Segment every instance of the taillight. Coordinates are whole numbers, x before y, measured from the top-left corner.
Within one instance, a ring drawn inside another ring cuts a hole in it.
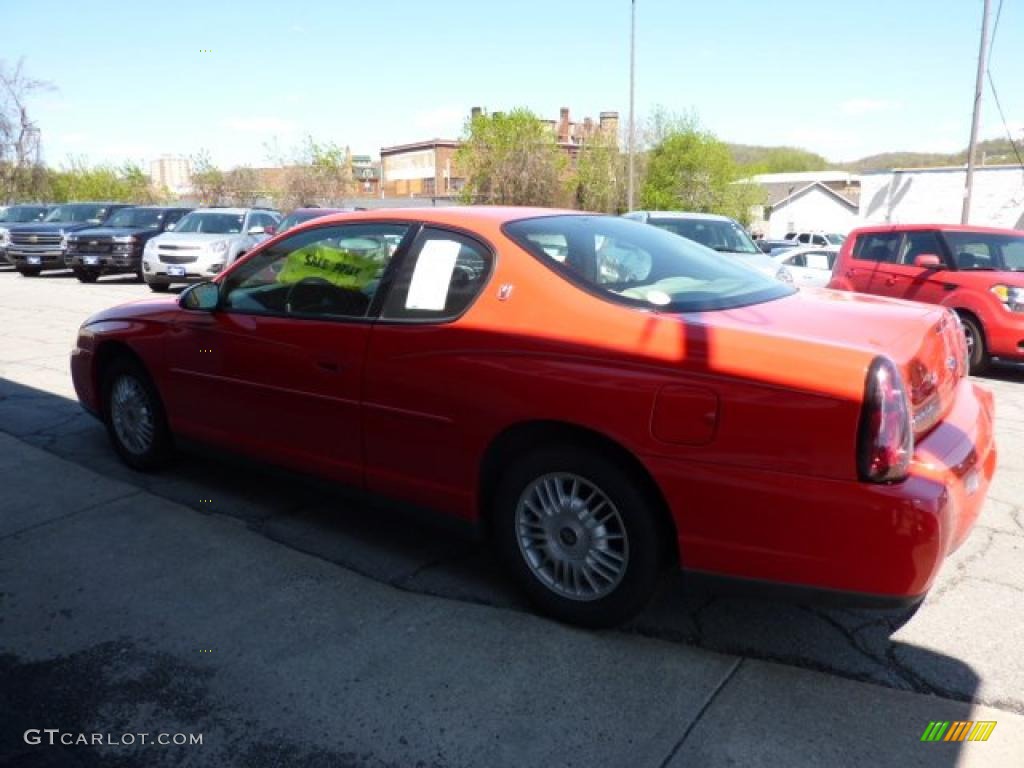
[[[878,357],[870,365],[865,386],[865,393],[859,428],[857,453],[858,471],[861,480],[876,483],[891,483],[904,479],[908,473],[913,451],[913,436],[909,403],[902,379],[895,364],[888,357]]]

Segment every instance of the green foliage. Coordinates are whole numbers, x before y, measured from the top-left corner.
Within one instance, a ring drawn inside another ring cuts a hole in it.
[[[585,141],[578,154],[575,173],[571,180],[575,205],[578,209],[607,213],[621,213],[625,208],[625,196],[627,175],[626,158],[619,150],[616,136],[600,133]]]
[[[751,184],[735,183],[744,174],[733,158],[728,146],[709,133],[700,130],[691,119],[673,122],[663,129],[656,144],[646,153],[645,176],[641,189],[640,200],[642,208],[660,210],[681,210],[728,215],[745,223],[749,223],[751,206],[759,204],[763,195],[759,188]]]
[[[152,188],[148,177],[141,168],[132,163],[125,163],[119,166],[107,165],[90,166],[82,158],[72,158],[65,167],[58,170],[48,170],[45,197],[54,202],[63,202],[81,200],[105,200],[144,203],[158,202],[162,199],[160,194]]]
[[[809,172],[825,170],[829,165],[826,159],[820,155],[800,148],[783,146],[773,147],[742,145],[728,145],[736,163],[743,168],[747,176],[762,173]]]
[[[535,114],[523,107],[507,113],[480,114],[466,122],[462,145],[456,153],[456,163],[468,181],[460,194],[463,201],[488,204],[554,206],[564,198],[567,157],[557,144],[557,137]]]

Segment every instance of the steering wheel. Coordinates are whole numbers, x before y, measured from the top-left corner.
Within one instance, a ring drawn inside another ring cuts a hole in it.
[[[285,308],[287,312],[304,312],[322,307],[334,287],[331,282],[321,277],[306,277],[289,286],[285,299]]]

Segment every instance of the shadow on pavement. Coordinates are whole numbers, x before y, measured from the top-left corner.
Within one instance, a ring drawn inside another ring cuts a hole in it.
[[[447,525],[445,520],[404,506],[393,505],[279,469],[194,448],[181,452],[173,468],[158,474],[139,474],[122,465],[109,445],[103,426],[68,399],[0,378],[0,430],[82,466],[206,514],[221,514],[236,518],[268,538],[405,591],[518,610],[530,610],[517,590],[506,580],[490,550],[470,530]],[[690,583],[682,576],[668,577],[651,606],[622,631],[746,657],[781,662],[901,689],[970,702],[979,684],[976,674],[960,660],[892,640],[892,636],[915,612],[830,608],[716,592],[704,585]]]

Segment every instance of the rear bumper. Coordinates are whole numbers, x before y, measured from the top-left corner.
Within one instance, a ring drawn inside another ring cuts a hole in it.
[[[663,491],[676,520],[681,567],[717,575],[892,599],[917,598],[929,590],[945,557],[966,539],[980,512],[997,461],[993,432],[993,399],[990,393],[963,379],[950,414],[917,445],[910,476],[900,484],[879,485],[653,458],[644,459]]]

